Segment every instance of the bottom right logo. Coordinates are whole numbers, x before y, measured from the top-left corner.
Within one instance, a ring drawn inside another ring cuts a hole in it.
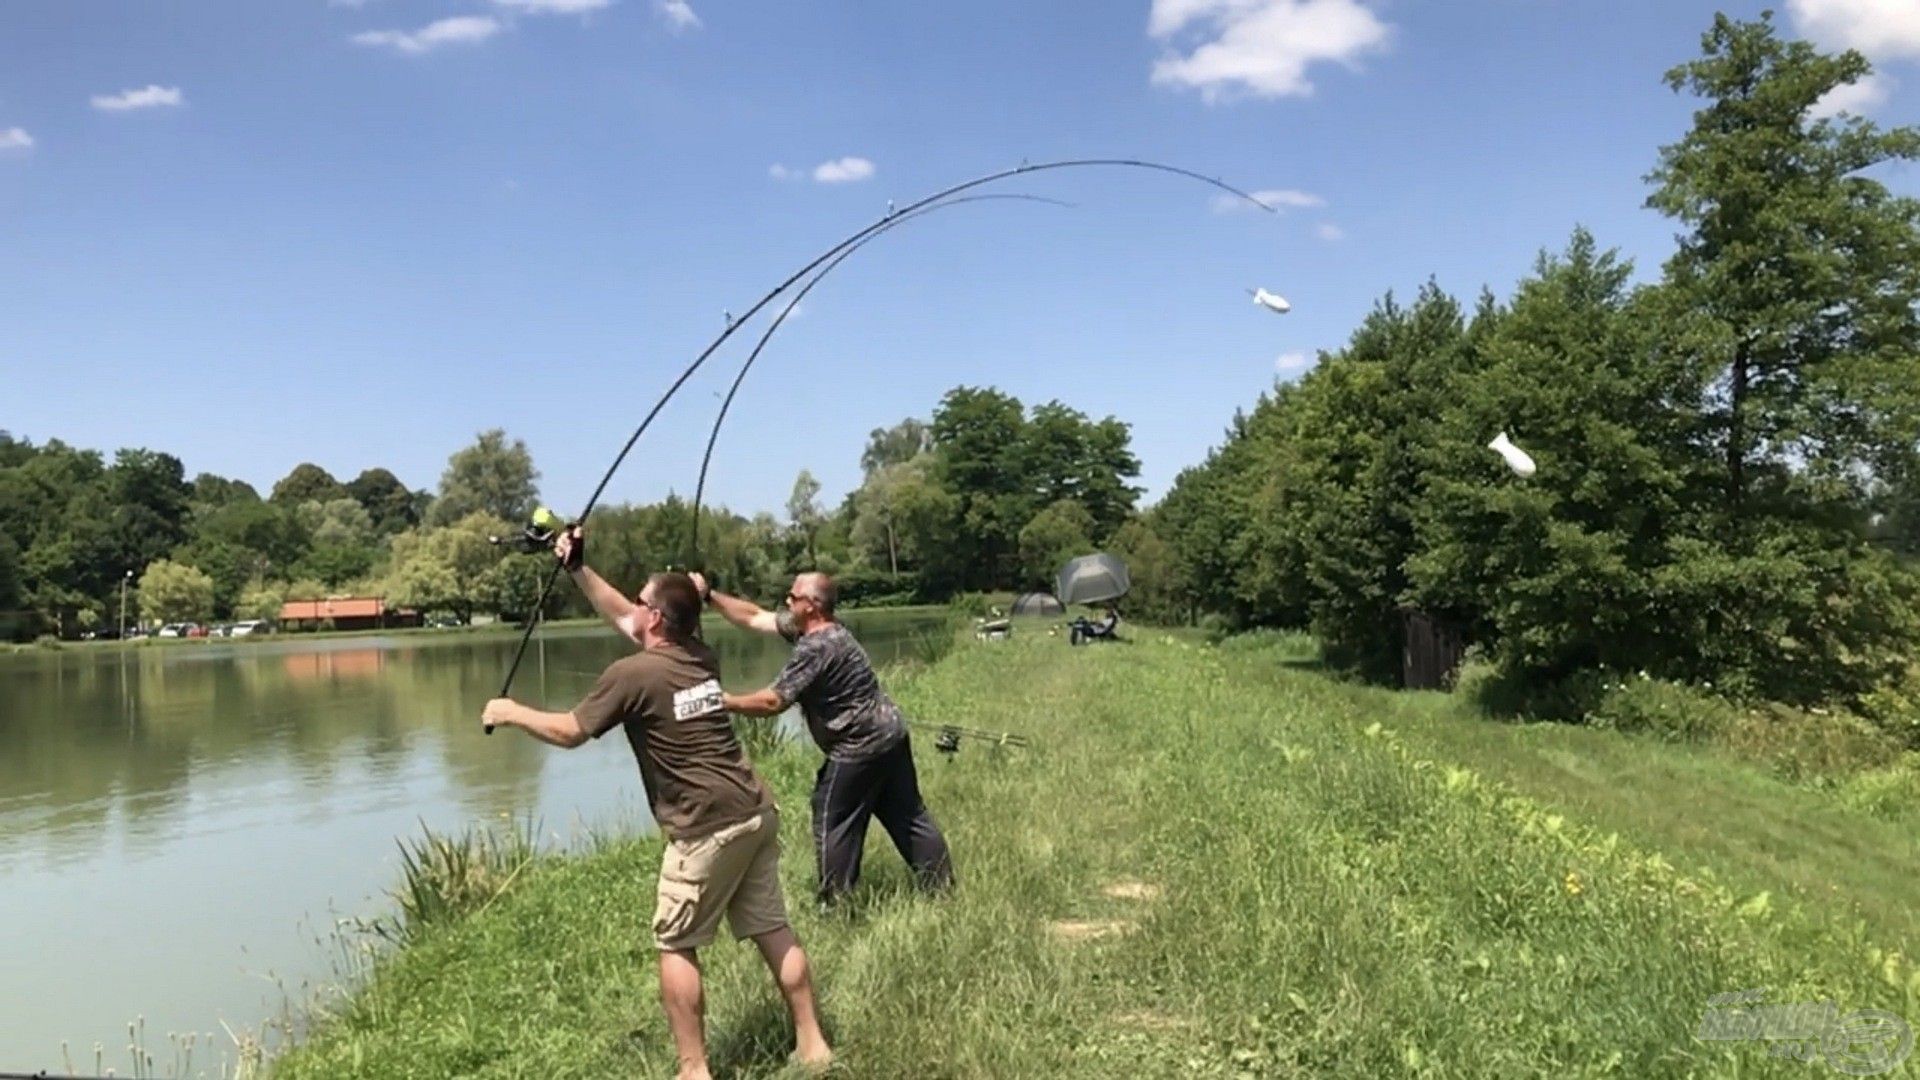
[[[1885,1010],[1865,1009],[1842,1013],[1832,1001],[1765,1003],[1766,988],[1717,994],[1709,999],[1695,1036],[1704,1041],[1754,1041],[1767,1043],[1771,1055],[1810,1062],[1818,1058],[1837,1071],[1851,1076],[1872,1076],[1899,1067],[1912,1052],[1916,1035],[1906,1019]]]

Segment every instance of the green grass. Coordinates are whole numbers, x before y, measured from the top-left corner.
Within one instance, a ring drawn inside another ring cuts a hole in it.
[[[1767,986],[1778,1000],[1834,999],[1843,1010],[1880,1007],[1920,1021],[1920,973],[1834,904],[1792,904],[1797,877],[1871,856],[1877,868],[1833,881],[1860,903],[1920,878],[1911,847],[1880,847],[1879,819],[1794,803],[1759,777],[1707,756],[1606,734],[1588,742],[1470,722],[1446,699],[1348,687],[1314,672],[1295,641],[1273,640],[1210,648],[1135,628],[1133,643],[1075,649],[1041,635],[960,647],[933,666],[890,681],[916,719],[1027,733],[1034,749],[995,751],[970,743],[946,761],[918,738],[923,786],[954,847],[961,885],[944,903],[907,895],[901,865],[875,829],[864,887],[852,915],[821,917],[802,904],[812,880],[805,810],[814,754],[791,746],[760,759],[785,811],[783,872],[847,1077],[1185,1076],[1807,1076],[1808,1064],[1771,1057],[1759,1043],[1703,1043],[1691,1036],[1711,994]],[[610,838],[583,855],[537,859],[474,913],[425,925],[277,1065],[278,1077],[582,1077],[670,1075],[673,1056],[658,1007],[648,929],[659,846],[648,838]],[[726,943],[704,953],[715,1075],[780,1076],[788,1034],[770,984],[750,949]]]

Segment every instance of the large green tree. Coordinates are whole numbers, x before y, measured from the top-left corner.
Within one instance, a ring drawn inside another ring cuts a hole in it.
[[[1818,117],[1815,105],[1834,90],[1870,76],[1870,64],[1855,51],[1825,56],[1806,42],[1781,39],[1768,14],[1747,23],[1719,15],[1702,40],[1703,55],[1668,72],[1668,85],[1703,99],[1688,133],[1662,151],[1649,205],[1675,218],[1686,230],[1666,268],[1668,285],[1691,319],[1673,343],[1716,378],[1710,414],[1722,453],[1726,499],[1736,515],[1750,497],[1777,504],[1783,495],[1796,503],[1853,497],[1861,475],[1910,467],[1920,423],[1920,201],[1896,196],[1862,170],[1920,156],[1920,128],[1880,129],[1866,119]]]
[[[515,528],[503,520],[483,514],[473,514],[447,526],[431,527],[397,536],[392,543],[392,563],[382,587],[389,602],[397,606],[453,611],[464,623],[498,597],[497,581],[489,575],[503,559],[521,559],[529,557],[507,552],[489,542],[489,536],[505,535]]]
[[[429,523],[444,526],[479,513],[510,522],[525,522],[530,518],[538,497],[537,480],[540,475],[523,440],[508,441],[505,431],[497,428],[480,432],[474,444],[454,453],[441,479],[439,495],[428,511]]]

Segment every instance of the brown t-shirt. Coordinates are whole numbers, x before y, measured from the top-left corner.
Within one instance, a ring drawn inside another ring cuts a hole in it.
[[[670,839],[694,839],[744,820],[773,805],[772,794],[752,768],[722,705],[718,666],[713,651],[696,641],[652,648],[612,663],[573,713],[584,731],[596,738],[623,724],[639,766],[653,816]]]

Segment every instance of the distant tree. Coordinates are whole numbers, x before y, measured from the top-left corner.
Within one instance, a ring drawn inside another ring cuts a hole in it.
[[[387,536],[419,524],[421,519],[414,492],[409,489],[388,469],[371,467],[347,484],[348,493],[370,514],[374,531],[380,535]]]
[[[334,499],[350,497],[345,487],[325,469],[311,463],[301,463],[274,486],[269,497],[271,502],[288,506],[295,506],[308,501],[325,502]]]
[[[804,538],[808,569],[819,568],[815,545],[816,535],[822,523],[822,515],[816,501],[821,486],[808,470],[802,469],[797,476],[786,505],[789,520],[794,530]]]
[[[1025,586],[1051,590],[1057,571],[1068,559],[1090,553],[1093,546],[1090,538],[1095,522],[1084,506],[1070,499],[1062,499],[1053,503],[1032,518],[1019,534],[1019,548]]]
[[[163,559],[148,566],[139,581],[139,602],[143,618],[164,623],[209,620],[213,614],[214,586],[210,577],[197,569]]]
[[[503,429],[481,431],[474,444],[453,454],[442,477],[439,494],[428,512],[428,522],[445,527],[477,513],[510,522],[524,522],[530,518],[538,498],[537,481],[539,474],[523,441],[515,439],[509,444]]]
[[[902,464],[930,450],[933,442],[930,424],[916,418],[908,418],[890,427],[873,429],[860,459],[863,474],[869,477],[888,467]]]

